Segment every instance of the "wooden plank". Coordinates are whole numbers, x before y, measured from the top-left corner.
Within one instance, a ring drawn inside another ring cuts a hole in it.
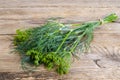
[[[99,19],[104,16],[110,13],[115,12],[120,16],[119,14],[120,12],[119,8],[83,8],[79,7],[73,8],[75,7],[67,8],[60,8],[55,7],[55,8],[26,8],[22,9],[22,8],[11,9],[7,8],[8,9],[0,9],[0,34],[14,34],[16,29],[29,27],[33,26],[34,27],[39,25],[45,22],[46,19],[52,17],[63,17],[62,22],[67,23],[88,21]],[[118,26],[116,29],[117,31],[115,32],[119,32],[118,28],[119,30],[119,25],[118,24],[114,26]],[[120,22],[119,19],[117,23],[119,23]],[[49,13],[49,15],[47,14],[45,13]],[[112,29],[109,31],[112,31],[113,27]],[[112,25],[111,23],[110,27]]]
[[[92,21],[94,19],[98,19],[102,17],[103,16],[107,15],[111,13],[116,13],[119,17],[120,15],[119,16],[120,12],[120,8],[113,8],[115,7],[111,8],[86,8],[78,7],[74,8],[74,7],[67,8],[63,8],[57,7],[53,8],[49,7],[51,8],[3,8],[1,9],[0,7],[0,20],[22,20],[20,19],[24,20],[35,19],[46,18],[55,17],[59,17],[75,19],[81,20],[82,19],[91,19],[92,17]]]
[[[119,5],[120,1],[118,0],[73,0],[75,1],[71,0],[65,0],[67,1],[61,0],[15,0],[9,1],[11,0],[6,0],[2,1],[2,0],[0,2],[0,8],[8,8],[23,7],[21,8],[26,7],[33,7],[31,8],[38,7],[79,7],[77,6],[84,7],[120,7]]]
[[[94,34],[94,39],[91,45],[91,51],[86,54],[82,54],[79,61],[75,60],[72,64],[72,66],[70,70],[70,73],[66,75],[62,76],[57,75],[56,73],[47,71],[43,66],[39,67],[37,70],[38,72],[29,73],[29,74],[22,71],[20,64],[20,56],[17,54],[9,54],[13,49],[12,45],[11,44],[11,39],[14,37],[10,35],[1,35],[0,38],[0,44],[3,46],[0,46],[0,79],[3,80],[7,80],[7,79],[11,80],[15,79],[28,80],[30,79],[35,80],[33,79],[43,80],[47,78],[48,79],[63,79],[74,80],[72,79],[80,80],[84,80],[84,79],[88,80],[92,79],[93,80],[97,80],[101,79],[106,80],[110,80],[114,79],[115,80],[119,80],[120,70],[119,66],[120,66],[119,62],[120,60],[120,55],[119,51],[120,47],[120,34],[116,33],[103,34],[99,33],[100,34]],[[50,75],[51,73],[51,77]]]
[[[57,79],[64,80],[92,80],[90,79],[95,80],[102,80],[100,79],[105,80],[119,80],[120,78],[119,73],[120,75],[120,69],[115,69],[110,68],[106,69],[101,69],[94,71],[93,70],[89,71],[83,71],[75,72],[77,71],[73,72],[70,72],[72,73],[63,76],[63,75],[61,76],[53,72],[47,72],[49,71],[43,72],[34,72],[30,73],[26,72],[10,72],[12,73],[8,72],[3,72],[5,73],[1,72],[0,75],[0,79],[3,80],[47,80],[45,79],[50,80],[59,80]]]
[[[95,69],[100,67],[95,65],[94,60],[100,59],[101,61],[100,65],[101,63],[102,65],[102,66],[107,67],[105,66],[111,67],[111,65],[113,66],[115,66],[111,64],[116,64],[117,67],[119,65],[118,62],[115,61],[120,59],[120,56],[117,55],[120,55],[119,51],[120,39],[119,41],[120,35],[120,34],[114,33],[116,34],[110,33],[112,34],[108,33],[110,34],[96,34],[94,35],[94,39],[92,43],[92,47],[91,51],[87,54],[81,56],[81,58],[80,62],[76,62],[72,64],[73,68],[80,68],[80,70],[83,69],[81,70],[94,69]],[[12,51],[13,50],[11,44],[12,43],[11,40],[13,37],[9,35],[6,35],[2,36],[1,34],[0,39],[0,44],[3,46],[0,46],[0,65],[1,65],[0,69],[1,73],[3,71],[7,72],[6,71],[10,72],[9,71],[13,72],[11,71],[19,71],[17,72],[21,71],[20,64],[20,57],[16,54],[9,54],[11,50]],[[105,63],[106,60],[106,64],[108,62],[110,62],[110,65],[108,64],[104,65],[104,64],[102,64],[104,62]],[[119,57],[114,59],[115,56],[117,56]],[[111,63],[112,59],[113,61],[113,63]],[[113,58],[110,56],[114,56]],[[98,57],[93,57],[96,56]],[[10,66],[7,65],[9,64]]]
[[[19,29],[25,29],[33,27],[37,27],[41,25],[46,22],[45,20],[47,19],[41,19],[39,20],[17,20],[19,21],[11,20],[0,20],[0,35],[5,34],[3,35],[8,34],[15,34],[16,30]],[[120,24],[118,23],[108,23],[110,24],[106,24],[98,27],[95,31],[95,33],[102,33],[100,34],[105,33],[120,33],[119,29],[120,31]],[[81,21],[77,21],[66,19],[64,19],[60,21],[61,22],[70,24],[68,23],[75,23],[78,22],[76,23],[80,22],[80,23],[85,21],[86,20]]]
[[[0,71],[3,71],[5,67],[5,70],[9,72],[10,69],[9,69],[11,66],[11,72],[13,70],[14,71],[21,70],[20,67],[20,62],[19,61],[20,57],[19,59],[18,54],[10,54],[12,50],[11,46],[10,48],[11,45],[10,36],[5,36],[7,37],[1,36],[0,41],[1,46],[0,47],[0,65],[3,65],[1,66],[0,66],[1,70]],[[4,55],[4,53],[5,53],[5,54]],[[8,65],[8,66],[7,67],[7,65]]]
[[[1,20],[0,23],[1,21],[0,26],[0,34],[15,34],[16,30],[19,29],[24,29],[32,27],[35,27],[42,24],[39,23],[35,24],[31,22],[26,20],[25,22],[25,20],[21,21],[23,20],[19,21],[15,21],[5,20]]]
[[[57,17],[63,17],[62,21],[60,22],[69,23],[80,22],[99,19],[100,18],[107,14],[115,12],[120,18],[120,5],[119,7],[120,0],[68,0],[37,0],[11,0],[13,1],[7,0],[1,0],[0,3],[0,45],[1,43],[0,50],[0,80],[37,80],[35,79],[42,80],[47,80],[45,79],[51,80],[55,79],[68,80],[120,80],[120,35],[119,31],[120,27],[120,20],[119,20],[115,23],[107,24],[100,27],[95,30],[94,39],[91,45],[91,47],[90,51],[86,54],[82,54],[80,57],[80,61],[75,60],[70,70],[70,73],[66,75],[62,76],[57,75],[56,73],[47,71],[43,66],[39,67],[36,71],[38,71],[39,72],[27,73],[23,72],[21,68],[20,61],[20,56],[17,54],[10,54],[10,53],[13,49],[11,38],[12,40],[13,36],[9,34],[15,34],[15,30],[17,29],[35,27],[40,25],[44,23],[46,18]]]

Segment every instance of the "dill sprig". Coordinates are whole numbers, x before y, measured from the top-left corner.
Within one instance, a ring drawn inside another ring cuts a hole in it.
[[[67,24],[63,24],[59,22],[55,21],[49,21],[43,25],[39,27],[32,28],[25,30],[18,30],[16,31],[17,35],[14,38],[14,40],[15,50],[19,52],[22,56],[22,61],[31,63],[32,64],[36,66],[39,66],[40,64],[44,64],[49,70],[54,68],[59,74],[65,74],[69,72],[70,65],[71,63],[71,59],[73,56],[77,56],[77,53],[74,52],[78,50],[84,53],[85,52],[89,49],[90,44],[93,38],[93,32],[95,28],[103,24],[115,21],[118,18],[116,14],[110,14],[103,19],[98,21],[94,21],[86,22],[82,24],[72,24],[68,26]],[[71,28],[74,26],[76,28]]]

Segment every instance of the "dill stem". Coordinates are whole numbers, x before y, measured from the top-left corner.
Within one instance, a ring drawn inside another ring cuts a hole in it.
[[[59,47],[57,48],[56,53],[60,50],[66,40],[69,36],[71,34],[72,30],[66,35],[66,36],[63,40]]]
[[[72,47],[70,52],[74,52],[75,49],[80,41],[85,34],[86,32],[85,30],[82,35],[78,36],[78,38],[75,42],[75,45]]]

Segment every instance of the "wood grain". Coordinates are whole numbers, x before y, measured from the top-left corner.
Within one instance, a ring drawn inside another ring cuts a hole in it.
[[[86,54],[81,55],[79,61],[75,60],[73,64],[72,62],[72,66],[70,70],[70,73],[61,77],[62,76],[57,75],[56,73],[47,71],[43,66],[42,66],[35,70],[38,72],[30,73],[30,74],[23,72],[22,68],[21,70],[20,60],[20,56],[17,54],[9,54],[13,49],[12,45],[10,44],[12,43],[11,39],[13,39],[13,36],[9,35],[0,36],[0,44],[4,46],[0,46],[0,75],[3,76],[1,79],[5,80],[9,79],[10,80],[16,79],[18,78],[22,80],[23,79],[27,80],[31,79],[35,80],[36,79],[41,80],[45,80],[46,78],[55,80],[55,78],[60,79],[70,80],[77,79],[75,80],[84,79],[88,80],[90,79],[94,80],[99,79],[107,79],[111,80],[114,79],[116,80],[120,78],[119,76],[120,72],[119,66],[119,61],[116,60],[119,59],[120,59],[120,56],[117,55],[120,55],[119,51],[120,47],[119,48],[120,38],[120,34],[114,33],[105,34],[97,33],[99,34],[94,34],[94,39],[91,45],[91,51]],[[49,75],[51,74],[52,76],[50,77]],[[116,58],[114,57],[117,56]],[[38,76],[40,77],[35,77]],[[100,35],[102,36],[99,36]],[[110,52],[112,53],[109,53]],[[4,73],[4,76],[3,75]],[[110,76],[111,75],[113,76]]]
[[[31,8],[38,7],[47,7],[45,8],[50,7],[59,7],[57,6],[64,7],[120,7],[119,5],[120,1],[118,0],[73,0],[75,1],[71,0],[64,0],[66,1],[62,0],[15,0],[9,1],[11,0],[6,0],[2,1],[2,0],[0,2],[0,7],[3,8],[10,8],[23,7],[21,8],[26,7],[33,7]]]
[[[15,8],[17,9],[6,8],[0,9],[0,34],[15,34],[16,29],[26,28],[39,26],[40,25],[44,23],[45,23],[45,22],[48,18],[55,17],[53,18],[58,17],[64,18],[60,20],[63,22],[66,23],[84,22],[86,21],[97,20],[103,18],[104,16],[114,12],[117,13],[118,16],[120,16],[119,13],[120,15],[120,8],[83,8],[79,7],[73,8],[75,7],[67,8],[66,7],[64,8],[57,7],[53,8],[45,8],[41,7],[43,8]],[[119,18],[117,22],[119,24],[111,24],[107,26],[114,26],[118,28],[114,28],[118,30],[120,21]],[[114,31],[112,27],[110,31],[112,30],[114,33]],[[49,14],[49,15],[47,14],[48,12]],[[101,30],[100,30],[98,31],[103,31]],[[118,32],[120,31],[116,31]]]
[[[8,34],[8,35],[12,34],[16,34],[16,30],[18,29],[22,29],[22,30],[33,27],[37,27],[41,25],[47,21],[43,20],[24,20],[16,21],[12,20],[14,21],[4,20],[0,20],[0,35],[3,35]],[[118,23],[111,23],[107,24],[100,26],[96,29],[95,30],[94,34],[95,32],[95,34],[99,33],[103,34],[104,33],[120,33],[119,28],[120,30],[120,24]],[[60,22],[66,23],[70,24],[68,23],[77,23],[75,22],[79,23],[78,22],[80,23],[85,21],[72,21],[64,20]]]
[[[85,19],[91,19],[92,17],[92,21],[94,19],[98,19],[102,17],[103,16],[107,15],[111,13],[116,13],[119,17],[120,15],[119,16],[120,12],[120,8],[112,7],[114,8],[88,8],[74,7],[76,8],[72,7],[68,8],[64,7],[63,8],[57,7],[53,8],[51,7],[47,8],[41,7],[43,8],[0,8],[0,20],[19,20],[23,19],[21,20],[38,19],[43,18],[58,17],[69,18],[73,19],[71,18],[78,20],[76,19],[80,20],[83,19],[87,18]]]
[[[69,74],[61,76],[57,74],[53,71],[49,71],[47,70],[42,66],[41,66],[34,72],[24,72],[21,67],[20,56],[18,53],[15,54],[10,52],[13,51],[13,47],[12,42],[14,34],[15,36],[15,31],[18,29],[25,29],[27,28],[39,26],[46,22],[47,18],[57,18],[61,17],[60,22],[65,23],[76,23],[88,21],[101,19],[103,17],[111,13],[116,13],[120,18],[120,0],[0,0],[0,80],[120,80],[120,28],[120,19],[114,23],[103,25],[95,29],[94,35],[94,39],[91,44],[91,49],[85,54],[81,54],[80,56],[80,60],[78,60],[74,59],[74,61],[71,66]]]

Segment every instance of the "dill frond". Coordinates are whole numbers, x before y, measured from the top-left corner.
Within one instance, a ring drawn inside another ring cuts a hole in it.
[[[86,22],[82,24],[71,24],[69,27],[67,24],[63,24],[59,22],[55,21],[50,21],[39,27],[29,29],[21,31],[22,30],[17,30],[16,33],[17,33],[15,37],[14,36],[14,41],[15,49],[22,55],[22,59],[24,59],[24,62],[29,62],[36,66],[40,66],[38,65],[43,64],[48,68],[46,69],[54,69],[60,74],[65,74],[69,72],[70,65],[71,63],[71,59],[73,56],[77,56],[75,52],[77,51],[75,50],[79,50],[79,51],[84,53],[85,52],[89,49],[90,44],[93,38],[93,32],[95,28],[103,24],[115,21],[118,18],[116,14],[110,14],[103,19],[98,21],[94,21]],[[25,56],[28,59],[26,60],[25,61]],[[70,28],[74,26],[75,28]]]

